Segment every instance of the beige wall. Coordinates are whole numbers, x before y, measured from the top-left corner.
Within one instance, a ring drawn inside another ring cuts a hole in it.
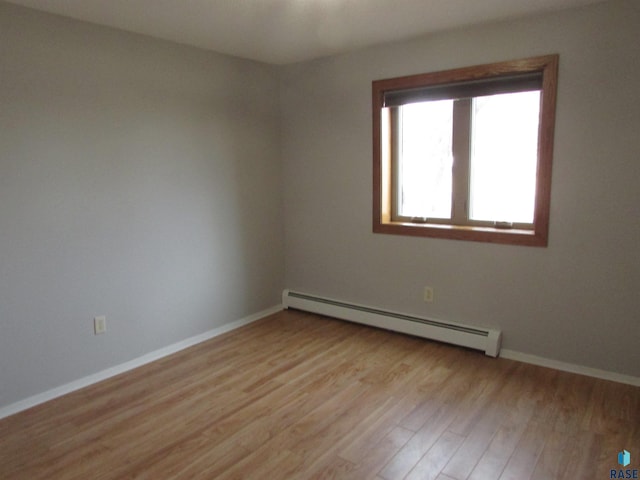
[[[282,72],[281,102],[284,173],[286,284],[289,288],[408,313],[480,325],[498,326],[504,331],[504,348],[640,377],[640,222],[638,216],[640,201],[640,94],[640,1],[613,1],[573,11],[452,31],[412,41],[377,47],[351,54],[285,67]],[[547,249],[371,234],[371,80],[545,54],[560,53],[560,67],[549,245]],[[421,299],[424,285],[435,287],[435,303],[426,305]]]
[[[276,68],[44,14],[0,3],[0,407],[118,364],[278,304],[283,283],[282,219],[277,106],[278,74]],[[92,318],[107,315],[108,334],[93,336]]]

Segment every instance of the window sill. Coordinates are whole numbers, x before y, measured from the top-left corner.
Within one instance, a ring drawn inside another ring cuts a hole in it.
[[[533,230],[511,229],[506,230],[497,228],[447,225],[440,224],[397,222],[375,222],[373,228],[374,233],[437,238],[517,245],[547,247],[547,234],[543,232]]]

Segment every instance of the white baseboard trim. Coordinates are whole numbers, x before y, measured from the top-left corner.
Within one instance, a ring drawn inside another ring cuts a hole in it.
[[[251,323],[282,310],[282,305],[277,305],[264,310],[200,334],[151,352],[132,360],[85,377],[14,403],[4,407],[0,408],[0,419],[4,418],[56,398],[107,379],[116,375],[129,371],[200,343]]]
[[[569,363],[537,356],[503,348],[500,353],[501,358],[509,359],[521,362],[550,368],[566,372],[573,373],[635,386],[640,386],[640,377],[632,376]]]

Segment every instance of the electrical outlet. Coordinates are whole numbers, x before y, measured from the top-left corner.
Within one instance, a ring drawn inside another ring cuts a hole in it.
[[[427,285],[424,289],[424,297],[423,295],[424,302],[430,303],[433,302],[434,298],[434,292],[432,287],[428,286]]]
[[[106,316],[99,316],[94,318],[94,331],[95,335],[101,334],[106,332],[107,328],[106,323]]]

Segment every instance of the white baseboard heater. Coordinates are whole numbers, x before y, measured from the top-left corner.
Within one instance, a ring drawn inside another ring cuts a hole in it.
[[[344,302],[288,290],[283,290],[283,308],[292,308],[324,315],[389,330],[484,351],[487,356],[497,357],[500,351],[501,337],[501,330],[474,327],[452,322],[427,319]]]

